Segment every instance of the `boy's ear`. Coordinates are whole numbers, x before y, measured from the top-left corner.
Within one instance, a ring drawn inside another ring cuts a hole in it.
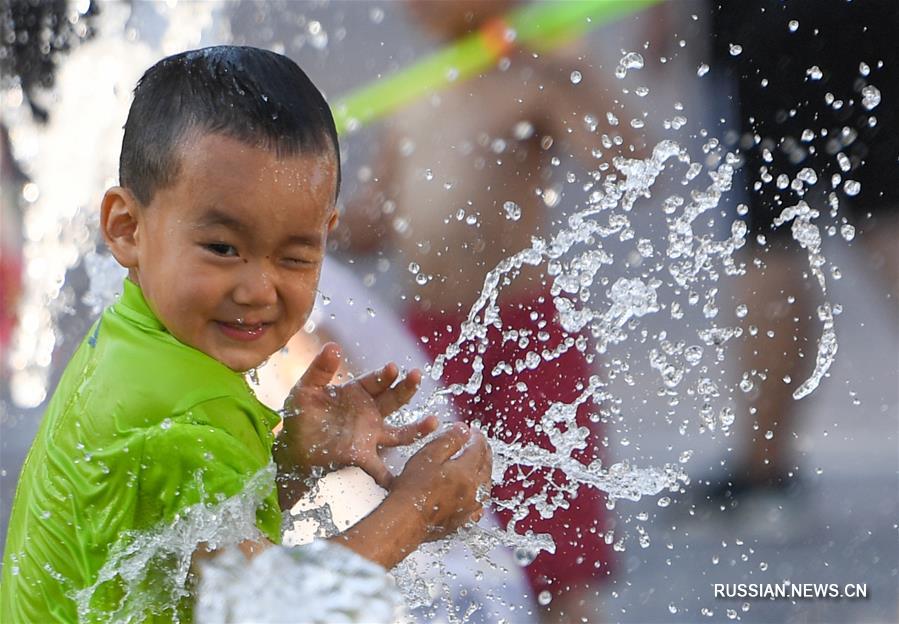
[[[339,222],[339,212],[335,209],[332,214],[329,220],[327,227],[327,233],[330,235]]]
[[[123,187],[116,186],[107,190],[101,204],[101,231],[106,243],[115,259],[124,267],[129,269],[136,268],[138,263],[137,237],[140,213],[139,203],[129,190]]]

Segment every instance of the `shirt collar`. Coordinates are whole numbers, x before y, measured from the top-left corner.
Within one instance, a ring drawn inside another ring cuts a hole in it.
[[[114,307],[116,312],[122,316],[141,326],[162,331],[167,331],[165,327],[152,311],[144,297],[141,288],[127,277],[124,281],[123,292]]]

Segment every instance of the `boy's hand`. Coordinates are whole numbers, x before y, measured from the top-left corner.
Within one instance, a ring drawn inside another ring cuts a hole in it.
[[[421,373],[414,369],[396,387],[391,387],[400,372],[394,363],[342,385],[330,385],[340,365],[339,346],[329,342],[321,350],[298,383],[293,388],[285,404],[284,427],[276,444],[276,459],[280,470],[287,468],[307,475],[315,467],[333,470],[348,466],[356,466],[364,470],[382,487],[389,488],[393,477],[379,453],[381,449],[409,444],[434,430],[438,424],[434,416],[402,427],[393,427],[384,423],[384,418],[406,404],[416,392],[421,379]]]
[[[491,485],[492,453],[486,439],[480,431],[471,429],[465,424],[457,423],[417,452],[407,463],[401,475],[396,477],[388,499],[404,500],[412,506],[421,519],[425,530],[424,541],[436,540],[451,534],[470,520],[477,521],[482,513],[482,505]]]
[[[481,493],[489,486],[492,464],[492,454],[482,434],[459,422],[423,447],[407,463],[401,475],[394,479],[390,493],[374,511],[345,532],[332,538],[367,558],[389,569],[393,567],[423,543],[447,536],[469,521],[476,521],[482,513]]]

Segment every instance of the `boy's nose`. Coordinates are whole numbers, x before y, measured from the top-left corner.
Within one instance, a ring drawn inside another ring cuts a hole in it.
[[[240,280],[233,292],[233,298],[236,304],[247,306],[258,307],[271,306],[277,304],[277,291],[271,275],[262,270],[254,270],[248,266],[242,273]]]

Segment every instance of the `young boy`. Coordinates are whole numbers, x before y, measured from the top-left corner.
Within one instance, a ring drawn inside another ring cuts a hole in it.
[[[434,417],[399,429],[385,425],[383,418],[411,399],[421,375],[416,371],[394,386],[399,372],[394,364],[342,386],[329,385],[340,361],[337,345],[326,345],[287,399],[282,431],[272,434],[280,418],[257,401],[241,374],[260,365],[304,325],[314,300],[327,235],[336,223],[335,202],[340,182],[338,143],[331,113],[319,91],[292,61],[273,52],[227,45],[167,57],[147,71],[139,83],[125,127],[120,164],[120,185],[107,191],[101,205],[101,229],[112,254],[129,272],[120,300],[104,312],[70,362],[51,401],[19,480],[7,538],[0,595],[0,621],[76,621],[75,592],[97,585],[88,608],[89,620],[103,620],[126,600],[120,578],[98,583],[98,572],[112,553],[135,536],[174,523],[192,504],[214,504],[241,493],[251,478],[275,461],[277,483],[256,510],[257,534],[242,545],[248,556],[280,540],[281,510],[289,510],[302,493],[304,479],[314,472],[353,464],[366,470],[390,492],[382,506],[335,540],[388,569],[425,541],[445,536],[481,513],[476,489],[489,481],[491,458],[484,438],[459,424],[418,451],[398,478],[391,475],[377,454],[380,448],[407,444],[437,427]],[[175,605],[147,603],[141,617],[190,620],[190,600]]]

